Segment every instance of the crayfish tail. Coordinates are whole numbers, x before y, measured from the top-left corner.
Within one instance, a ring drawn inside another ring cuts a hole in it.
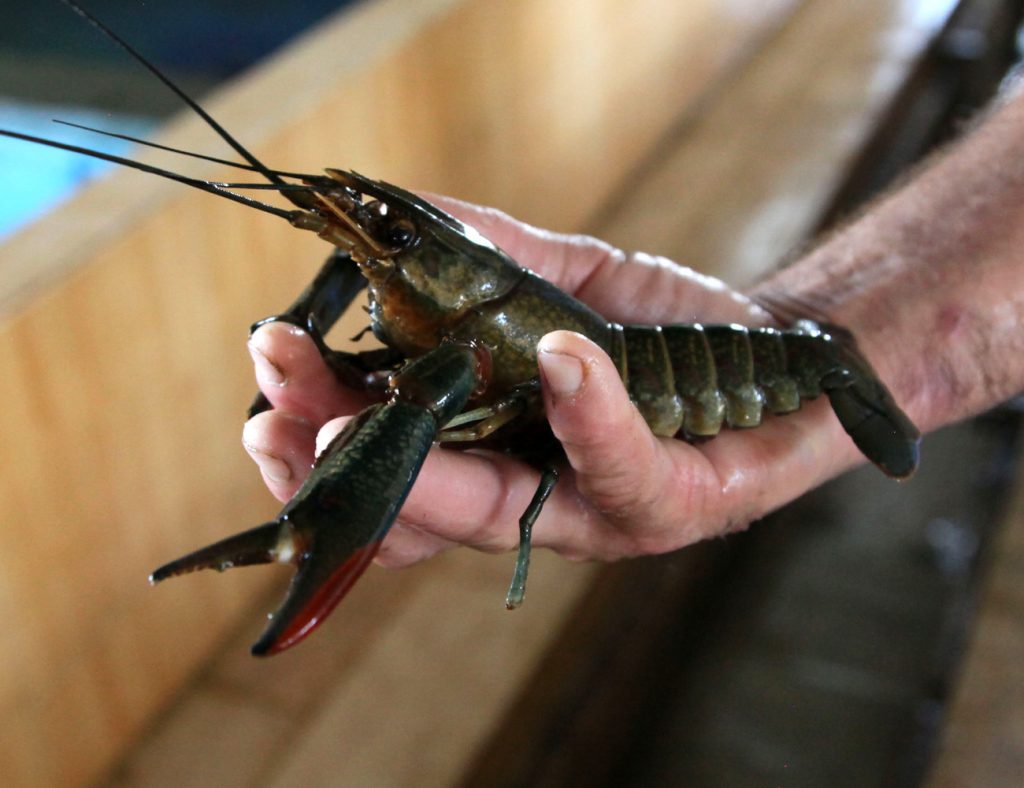
[[[312,552],[301,560],[283,603],[277,611],[270,615],[271,623],[251,648],[253,656],[271,656],[296,645],[316,629],[341,601],[370,564],[382,543],[378,539],[356,550],[339,566],[332,569],[322,553]]]
[[[149,577],[150,583],[155,584],[168,578],[204,569],[226,570],[233,567],[292,560],[295,549],[294,538],[289,527],[277,521],[272,521],[206,546],[159,567]]]
[[[904,479],[912,475],[919,464],[920,432],[896,404],[887,390],[875,381],[862,379],[844,387],[826,390],[833,409],[843,427],[863,454],[891,478]]]

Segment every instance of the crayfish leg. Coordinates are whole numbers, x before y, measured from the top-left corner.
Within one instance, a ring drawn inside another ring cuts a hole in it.
[[[558,470],[550,465],[542,469],[539,484],[530,503],[519,520],[519,543],[516,563],[512,581],[506,597],[506,608],[511,610],[521,605],[524,600],[531,548],[532,528],[544,505],[558,481]]]
[[[529,399],[516,393],[496,403],[460,414],[446,424],[438,436],[438,442],[469,442],[481,440],[526,412],[530,404]],[[462,429],[455,429],[464,424],[472,425]]]

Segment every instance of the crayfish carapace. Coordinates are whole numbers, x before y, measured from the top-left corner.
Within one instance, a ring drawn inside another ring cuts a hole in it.
[[[308,478],[275,520],[191,553],[154,571],[152,582],[203,568],[223,568],[276,561],[295,563],[296,570],[285,600],[252,650],[256,654],[273,654],[298,642],[323,620],[367,567],[395,519],[432,443],[488,444],[517,454],[541,470],[538,490],[520,521],[519,552],[507,606],[522,602],[529,557],[531,529],[557,479],[558,446],[544,420],[536,356],[537,342],[550,331],[567,328],[588,336],[611,356],[632,397],[654,434],[687,438],[713,437],[723,427],[757,427],[765,410],[779,415],[799,409],[801,400],[826,393],[840,422],[862,452],[891,477],[907,477],[917,468],[919,435],[844,330],[804,320],[784,330],[723,325],[619,326],[518,264],[475,231],[427,201],[401,188],[333,168],[321,176],[270,170],[130,46],[70,0],[62,0],[151,70],[248,162],[217,161],[257,173],[296,207],[284,211],[230,191],[258,185],[211,183],[90,150],[4,130],[3,135],[99,157],[190,185],[271,213],[320,236],[335,247],[319,275],[287,311],[270,319],[299,324],[314,337],[326,362],[345,384],[377,392],[379,401],[360,412],[320,455]],[[355,353],[330,350],[321,338],[364,288],[368,288],[371,328],[385,348]],[[249,415],[269,406],[257,396]]]

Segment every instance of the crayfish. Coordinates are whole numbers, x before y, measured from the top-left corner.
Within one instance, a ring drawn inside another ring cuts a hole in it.
[[[531,529],[558,477],[559,447],[544,419],[536,355],[537,342],[550,331],[566,328],[588,336],[613,359],[637,408],[656,435],[704,440],[726,427],[743,428],[759,426],[765,411],[779,415],[798,410],[802,400],[826,394],[840,422],[864,455],[892,477],[908,477],[917,466],[919,434],[843,329],[802,319],[784,330],[726,325],[623,326],[615,324],[516,262],[474,230],[416,194],[348,171],[328,168],[322,176],[269,169],[127,43],[70,0],[63,0],[164,82],[247,162],[217,161],[257,173],[295,207],[285,211],[231,191],[253,185],[207,182],[96,151],[8,131],[0,134],[105,159],[183,183],[270,213],[322,238],[335,248],[315,280],[285,312],[267,319],[292,323],[311,333],[325,361],[344,384],[375,392],[379,401],[360,412],[322,452],[304,483],[275,519],[169,562],[152,573],[153,582],[206,567],[218,569],[275,561],[295,563],[296,569],[286,598],[251,651],[270,655],[296,644],[323,621],[373,559],[434,443],[484,444],[517,454],[540,470],[539,488],[519,522],[519,552],[506,606],[515,607],[523,600],[530,552]],[[348,353],[328,348],[322,337],[364,289],[368,289],[371,329],[384,348]],[[258,395],[249,416],[270,406]]]

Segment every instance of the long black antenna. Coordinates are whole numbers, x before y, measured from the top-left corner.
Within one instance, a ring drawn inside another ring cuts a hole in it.
[[[123,140],[148,147],[165,151],[180,155],[216,163],[244,170],[263,173],[260,169],[251,165],[164,145],[137,137],[93,127],[78,123],[55,118],[51,120],[57,124],[82,130],[105,136]],[[275,174],[282,177],[310,180],[318,176],[307,174],[276,170],[270,170]]]
[[[303,211],[281,209],[227,190],[225,186],[217,183],[193,178],[122,157],[48,139],[12,131],[0,129],[0,136],[22,140],[88,156],[94,158],[108,161],[182,183],[207,192],[226,198],[291,221],[304,213]],[[296,186],[283,182],[279,185],[269,185],[269,188],[289,190]],[[241,188],[249,187],[244,184]]]
[[[130,56],[147,69],[207,123],[222,139],[271,182],[279,184],[283,183],[278,175],[268,168],[241,144],[194,100],[127,42],[87,11],[72,0],[60,0],[67,6],[127,52]]]

